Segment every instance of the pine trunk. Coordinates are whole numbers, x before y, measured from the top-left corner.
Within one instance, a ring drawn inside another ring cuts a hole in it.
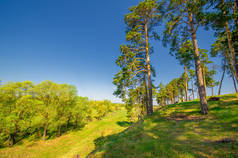
[[[196,73],[198,84],[198,88],[200,100],[201,112],[203,114],[208,114],[208,109],[206,97],[206,90],[204,85],[202,73],[200,59],[200,55],[197,42],[196,31],[194,27],[194,24],[192,14],[191,12],[188,12],[189,21],[191,34],[192,36],[192,40],[194,48],[195,54],[195,61]]]
[[[205,91],[206,96],[207,96],[206,92],[207,86],[206,87],[206,82],[205,69],[204,67],[201,67],[202,71],[203,80]]]
[[[191,78],[191,85],[192,89],[193,101],[195,98],[194,93],[193,82]]]
[[[228,51],[226,52],[225,53],[225,57],[228,59],[230,72],[231,72],[233,77],[235,77],[237,84],[238,82],[238,77],[236,71],[235,72],[234,68],[232,64],[232,60],[230,55]]]
[[[226,33],[228,41],[228,45],[231,55],[234,68],[236,72],[236,79],[238,76],[237,77],[238,72],[238,64],[236,59],[235,50],[233,46],[232,37],[230,32],[229,25],[228,21],[226,21],[225,26]]]
[[[234,77],[234,75],[232,75],[233,85],[234,83],[234,87],[236,94],[238,92],[237,89],[236,83]]]
[[[188,101],[188,85],[187,72],[187,68],[186,63],[184,68],[185,72],[185,98],[186,96],[185,100]]]
[[[149,114],[149,110],[148,99],[148,91],[147,93],[148,90],[146,80],[146,75],[144,72],[144,79],[145,93],[145,98],[146,110],[147,114]]]
[[[238,10],[238,0],[236,0],[235,4],[234,2],[233,10],[233,14],[236,15]],[[235,21],[236,29],[238,29],[238,17],[235,17]]]
[[[221,89],[224,77],[226,69],[225,66],[223,72],[222,76],[219,87],[218,94],[219,96],[221,93]]]
[[[148,113],[149,115],[153,113],[153,98],[152,85],[151,74],[150,61],[149,50],[148,35],[147,23],[147,19],[145,19],[145,32],[146,48],[146,56],[147,72],[148,82],[149,98],[149,109]]]

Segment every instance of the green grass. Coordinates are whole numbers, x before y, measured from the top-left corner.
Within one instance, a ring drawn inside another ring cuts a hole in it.
[[[161,158],[198,158],[202,157],[211,158],[238,158],[238,94],[223,95],[221,99],[222,100],[209,102],[209,115],[205,116],[200,114],[200,108],[199,101],[194,101],[183,103],[176,105],[170,105],[164,108],[160,108],[151,116],[134,124],[122,132],[95,140],[95,142],[99,142],[102,141],[103,143],[95,143],[97,148],[87,157],[132,158],[152,158],[156,157]]]
[[[10,148],[4,148],[0,149],[0,157],[3,158],[54,158],[58,157],[63,158],[73,158],[74,156],[79,154],[81,158],[86,157],[91,151],[95,149],[94,140],[100,137],[118,133],[124,130],[127,127],[120,126],[117,122],[122,122],[126,120],[126,110],[122,110],[109,114],[101,120],[97,121],[91,122],[85,126],[82,130],[69,132],[58,138],[46,141],[38,141],[34,142],[26,140],[23,142],[21,142]]]
[[[209,114],[205,116],[200,114],[200,106],[198,100],[174,105],[170,105],[164,108],[158,108],[153,115],[133,124],[127,122],[125,110],[112,113],[99,121],[91,122],[81,130],[69,132],[58,138],[46,141],[46,142],[41,141],[31,142],[26,140],[10,148],[4,148],[0,149],[0,157],[36,157],[43,158],[47,157],[51,158],[58,157],[72,158],[79,153],[81,158],[85,157],[126,158],[198,158],[202,157],[211,158],[238,158],[238,94],[223,95],[221,100],[209,102]]]

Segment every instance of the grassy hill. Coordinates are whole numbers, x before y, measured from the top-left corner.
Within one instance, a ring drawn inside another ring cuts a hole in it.
[[[3,158],[54,158],[58,157],[63,158],[72,158],[79,154],[81,158],[86,157],[95,147],[94,140],[100,137],[118,133],[124,130],[126,127],[121,126],[120,123],[126,120],[126,111],[122,110],[115,113],[111,113],[106,116],[102,120],[91,122],[85,126],[82,130],[69,132],[58,138],[50,140],[45,141],[37,141],[33,142],[28,140],[23,140],[25,141],[21,142],[10,148],[4,148],[0,149],[0,157]]]
[[[47,157],[51,158],[58,157],[72,158],[79,154],[82,157],[96,157],[125,158],[129,157],[133,158],[156,157],[176,157],[187,158],[200,157],[217,158],[215,157],[228,158],[238,157],[238,94],[223,95],[220,101],[213,101],[209,102],[209,115],[204,116],[199,113],[200,109],[199,105],[199,101],[193,101],[174,105],[170,105],[164,108],[160,108],[151,116],[131,125],[126,118],[126,111],[122,110],[108,115],[100,121],[91,122],[81,130],[69,132],[58,138],[44,142],[40,141],[33,142],[26,140],[20,142],[13,147],[0,149],[0,157],[37,157],[41,158]]]
[[[94,141],[98,147],[91,153],[89,157],[102,157],[125,158],[129,157],[132,158],[152,158],[156,157],[161,158],[192,158],[197,157],[218,158],[216,157],[225,158],[238,158],[238,94],[224,95],[220,101],[209,102],[209,115],[205,116],[199,114],[199,101],[194,101],[183,103],[176,105],[172,105],[160,109],[150,117],[148,117],[141,121],[133,125],[124,131],[118,134],[111,135],[107,137],[101,137]]]

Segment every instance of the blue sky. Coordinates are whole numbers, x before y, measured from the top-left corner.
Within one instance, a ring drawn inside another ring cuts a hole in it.
[[[0,78],[2,82],[13,81],[20,81],[29,80],[38,83],[44,80],[51,80],[58,83],[66,83],[76,85],[79,95],[83,96],[87,96],[91,99],[109,99],[113,101],[119,101],[112,95],[114,87],[112,83],[113,77],[119,69],[114,62],[119,54],[119,45],[125,43],[125,25],[123,21],[125,15],[128,11],[128,7],[136,5],[140,0],[105,0],[101,1],[57,0],[42,0],[38,1],[26,0],[1,0],[0,5]],[[165,83],[182,74],[183,69],[173,57],[169,55],[169,49],[162,46],[161,42],[157,41],[152,43],[155,48],[155,52],[151,57],[153,65],[157,73],[154,84],[159,84],[161,81]],[[198,35],[199,48],[210,49],[210,45],[215,39],[212,32],[199,30]],[[231,78],[226,78],[222,91],[222,93],[227,93],[234,92]],[[215,63],[220,64],[220,59],[213,59]],[[221,73],[216,74],[216,79],[220,79]],[[162,29],[157,31],[162,34]]]

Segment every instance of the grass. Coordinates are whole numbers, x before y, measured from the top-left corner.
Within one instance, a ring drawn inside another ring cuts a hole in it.
[[[200,108],[199,101],[194,101],[183,103],[176,105],[170,105],[164,108],[160,108],[151,116],[134,124],[122,132],[95,140],[96,148],[88,157],[123,158],[188,158],[218,158],[216,157],[225,158],[238,158],[238,94],[223,95],[220,101],[213,101],[209,102],[209,114],[205,116],[200,114]]]
[[[86,157],[95,147],[94,140],[100,137],[118,133],[124,130],[126,127],[121,126],[116,122],[122,122],[126,121],[126,110],[121,110],[110,114],[103,118],[102,120],[91,122],[85,126],[82,130],[69,132],[58,138],[46,141],[38,141],[34,142],[26,140],[10,148],[4,148],[0,149],[0,157],[3,158],[54,158],[58,157],[63,158],[72,158],[77,155],[80,155],[81,158]]]
[[[79,131],[72,131],[58,138],[44,142],[43,141],[29,142],[27,140],[10,148],[6,148],[0,149],[0,157],[38,157],[43,158],[47,157],[51,158],[58,157],[72,158],[79,154],[81,158],[86,157],[90,158],[94,157],[117,158],[195,158],[238,158],[238,94],[222,95],[220,101],[213,101],[209,102],[209,114],[205,116],[199,113],[200,109],[199,101],[194,101],[172,105],[162,108],[158,108],[154,114],[144,119],[132,124],[127,122],[125,110],[112,113],[99,121],[89,123],[86,127]]]

